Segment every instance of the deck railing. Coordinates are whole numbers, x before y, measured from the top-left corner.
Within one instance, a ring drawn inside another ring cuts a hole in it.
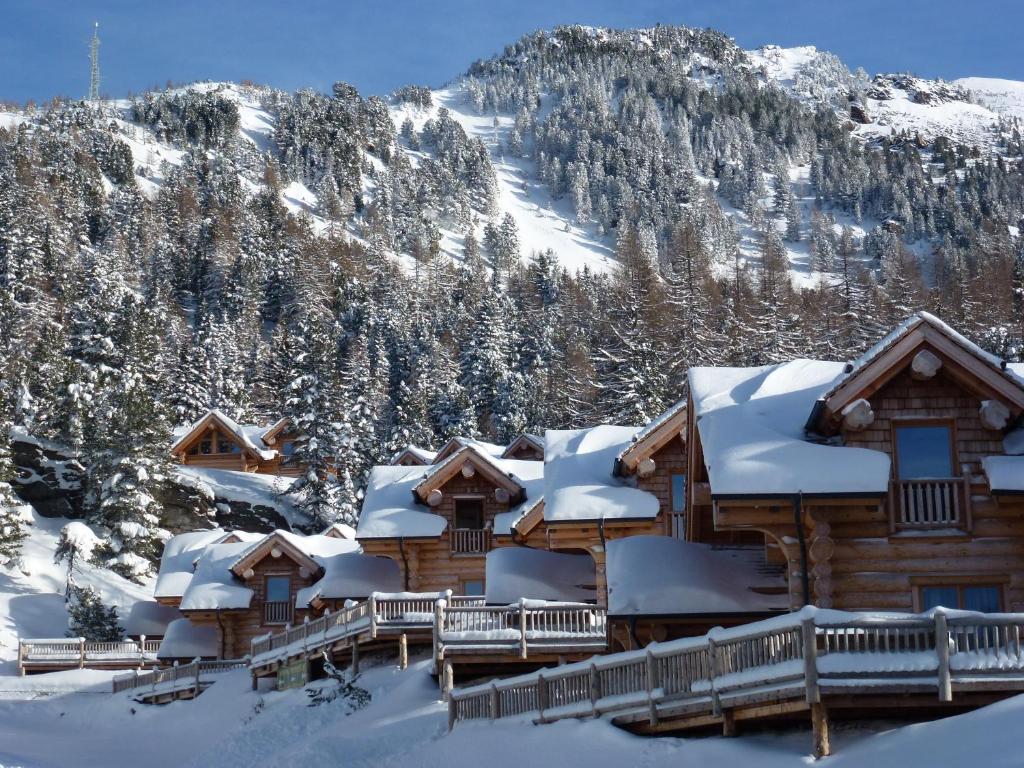
[[[510,605],[492,606],[479,604],[452,603],[442,599],[437,601],[434,618],[435,659],[440,662],[453,651],[470,653],[476,650],[514,653],[525,659],[530,651],[584,648],[601,651],[606,647],[608,634],[607,610],[602,607],[586,603],[563,603],[523,600]]]
[[[19,640],[18,658],[19,668],[22,673],[28,668],[36,667],[73,666],[84,668],[91,666],[103,666],[139,664],[155,661],[160,645],[160,640],[149,640],[142,636],[139,641],[128,640],[101,642],[88,641],[83,638],[48,638]]]
[[[946,528],[969,527],[970,488],[965,478],[924,478],[893,481],[893,486],[895,527],[909,529]]]
[[[264,624],[286,624],[292,621],[294,610],[292,601],[268,601],[264,603]]]
[[[491,533],[490,529],[453,528],[449,531],[452,554],[484,554],[490,550],[491,540]]]
[[[607,714],[656,722],[667,709],[696,715],[720,715],[723,707],[751,701],[803,697],[809,703],[820,702],[821,690],[851,694],[861,691],[883,691],[886,684],[897,690],[934,691],[940,701],[952,701],[954,685],[959,689],[1024,691],[1024,653],[1021,646],[1024,614],[987,614],[936,611],[920,615],[846,613],[811,609],[737,628],[713,630],[703,637],[683,639],[512,678],[452,691],[449,697],[449,726],[463,720],[531,715],[540,722]]]
[[[117,693],[130,690],[147,689],[150,694],[164,694],[192,688],[197,696],[209,675],[216,674],[248,666],[248,659],[234,660],[203,660],[198,658],[185,665],[175,664],[169,668],[155,669],[146,673],[135,672],[114,677],[112,684],[112,692]]]

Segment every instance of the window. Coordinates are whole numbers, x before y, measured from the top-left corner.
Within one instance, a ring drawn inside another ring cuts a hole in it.
[[[198,446],[194,446],[188,450],[188,455],[198,455],[199,451]]]
[[[896,460],[899,477],[903,479],[932,478],[950,478],[954,476],[952,453],[952,430],[949,424],[912,424],[895,426]]]
[[[206,455],[210,454],[212,450],[212,440],[202,440],[199,446],[199,450],[201,454]]]
[[[227,453],[232,453],[231,449],[232,443],[225,439],[219,439],[217,445],[218,453],[224,454]]]
[[[290,457],[294,455],[295,451],[295,445],[294,441],[291,441],[282,443],[281,447],[281,451],[282,455],[286,457]]]
[[[285,602],[290,600],[290,579],[286,576],[268,576],[266,580],[266,602]]]
[[[455,501],[455,528],[466,529],[474,529],[479,530],[484,528],[484,508],[483,499],[479,498],[457,498]]]
[[[468,596],[481,596],[485,594],[484,581],[482,580],[468,580],[463,582],[462,594]]]
[[[264,612],[264,624],[286,624],[291,622],[293,617],[293,605],[290,590],[290,578],[286,576],[267,576],[265,583]]]
[[[678,513],[685,512],[686,475],[680,474],[673,474],[671,477],[671,508],[673,512]]]
[[[990,613],[1001,611],[1001,588],[997,585],[931,585],[921,587],[920,595],[921,609],[926,610],[940,606],[949,608],[976,611]]]

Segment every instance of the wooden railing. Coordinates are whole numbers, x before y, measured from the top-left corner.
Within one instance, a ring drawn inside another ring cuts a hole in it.
[[[940,701],[952,701],[954,689],[1024,691],[1024,653],[1021,646],[1024,614],[945,613],[941,610],[921,615],[853,614],[809,608],[792,615],[725,630],[716,629],[701,637],[654,644],[642,650],[621,653],[454,691],[449,696],[449,727],[460,721],[530,715],[539,722],[616,713],[616,717],[657,721],[668,710],[696,717],[721,714],[723,708],[761,701],[804,698],[809,705],[821,701],[821,690],[848,695],[880,693],[886,684],[897,690],[935,691]]]
[[[286,624],[291,622],[293,617],[294,611],[293,603],[290,601],[268,601],[264,603],[264,624]]]
[[[487,529],[452,528],[449,532],[452,554],[484,554],[490,550],[491,544],[491,531]]]
[[[970,495],[969,480],[965,478],[930,478],[893,481],[893,503],[894,527],[904,529],[952,528],[970,528]]]
[[[251,656],[258,663],[296,653],[316,650],[344,638],[367,634],[372,639],[383,629],[398,633],[406,629],[428,629],[432,626],[435,602],[442,597],[470,605],[483,601],[479,597],[452,597],[450,593],[375,593],[367,599],[333,612],[327,610],[323,616],[293,626],[288,626],[280,633],[270,633],[252,640]]]
[[[194,689],[194,694],[198,695],[209,675],[220,673],[248,666],[248,659],[234,660],[202,660],[197,658],[189,664],[179,665],[176,661],[172,667],[153,670],[147,673],[136,672],[114,677],[112,684],[112,693],[117,693],[130,690],[147,689],[144,693],[159,694],[171,693],[182,690]]]
[[[23,674],[26,668],[60,666],[86,668],[93,666],[125,665],[155,661],[160,645],[160,640],[147,640],[144,635],[139,641],[128,640],[104,642],[87,641],[83,638],[20,639],[18,653],[19,670]]]
[[[434,619],[434,657],[439,664],[452,652],[469,653],[477,651],[514,653],[525,660],[531,650],[553,652],[578,649],[602,650],[607,646],[608,632],[607,612],[605,608],[585,603],[557,603],[523,600],[511,605],[493,606],[478,604],[453,603],[441,598],[436,604]]]

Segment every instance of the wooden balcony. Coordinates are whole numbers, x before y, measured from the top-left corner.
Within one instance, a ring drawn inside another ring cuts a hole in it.
[[[971,520],[969,479],[961,477],[949,478],[923,478],[908,480],[893,480],[890,489],[890,505],[891,525],[893,530],[970,529]]]
[[[290,601],[269,601],[264,603],[264,624],[286,624],[291,623],[294,614],[293,603]]]
[[[19,673],[55,671],[78,668],[101,669],[123,669],[154,666],[161,641],[147,639],[143,636],[139,641],[129,640],[106,642],[87,641],[83,638],[20,639],[18,649],[18,661]]]
[[[490,529],[452,528],[449,533],[451,545],[451,554],[456,555],[483,555],[491,549],[491,533]]]

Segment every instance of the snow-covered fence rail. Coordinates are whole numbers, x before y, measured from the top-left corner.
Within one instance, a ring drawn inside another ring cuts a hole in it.
[[[188,664],[180,665],[176,662],[169,668],[155,669],[146,673],[136,672],[115,677],[112,682],[112,693],[117,693],[131,690],[136,691],[135,698],[151,698],[169,696],[187,691],[194,696],[200,693],[204,685],[210,683],[209,676],[248,666],[248,659],[234,660],[202,660],[198,658]]]
[[[143,636],[139,641],[129,640],[102,642],[88,641],[84,638],[59,638],[19,639],[18,663],[20,675],[31,669],[46,670],[99,667],[106,668],[138,666],[155,663],[160,644],[160,640],[148,640]]]
[[[682,639],[512,678],[452,691],[449,697],[449,725],[465,720],[532,715],[537,722],[611,714],[656,722],[665,715],[702,717],[721,715],[724,709],[770,697],[774,700],[803,698],[808,705],[820,703],[822,693],[884,692],[886,684],[898,690],[934,691],[940,701],[951,701],[955,690],[1024,691],[1024,653],[1021,646],[1024,614],[986,614],[937,610],[926,614],[857,614],[808,608],[798,613],[725,630],[718,628],[701,637]]]
[[[517,603],[501,606],[462,603],[439,599],[434,610],[434,655],[439,664],[451,653],[472,653],[478,651],[515,653],[525,660],[530,652],[545,651],[602,650],[607,646],[608,626],[606,609],[589,603],[569,603],[521,600]]]

